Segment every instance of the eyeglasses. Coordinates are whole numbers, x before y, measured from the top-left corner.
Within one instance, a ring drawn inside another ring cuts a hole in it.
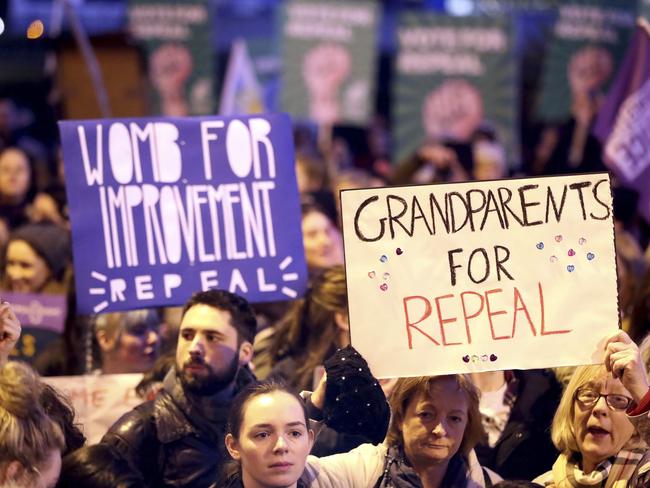
[[[604,397],[607,405],[614,410],[627,410],[633,400],[632,398],[622,395],[616,394],[602,394],[588,388],[579,388],[575,394],[575,400],[584,406],[589,407],[593,406],[598,402],[601,397]]]

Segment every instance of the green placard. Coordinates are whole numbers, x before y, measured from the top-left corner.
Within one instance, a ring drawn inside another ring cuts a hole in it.
[[[560,120],[569,116],[572,104],[577,97],[588,96],[594,101],[605,95],[622,59],[633,34],[637,0],[576,1],[563,2],[559,8],[551,39],[545,59],[540,100],[537,109],[538,116],[543,120]]]
[[[510,20],[472,17],[455,17],[410,12],[402,15],[398,29],[398,52],[395,59],[394,104],[393,131],[395,138],[394,160],[399,161],[411,154],[426,140],[452,140],[458,142],[467,142],[477,128],[484,124],[493,127],[498,139],[505,146],[510,164],[518,163],[518,148],[517,71],[513,50],[513,29]]]
[[[213,86],[214,60],[211,39],[211,19],[208,0],[191,0],[180,3],[176,0],[130,0],[128,11],[129,30],[134,38],[142,44],[146,52],[151,86],[151,115],[177,116],[213,114],[215,110],[215,99]]]
[[[283,43],[283,61],[281,103],[282,109],[299,118],[308,118],[320,124],[329,124],[366,125],[372,116],[375,90],[376,62],[376,44],[378,7],[375,1],[362,1],[348,2],[321,0],[293,0],[286,3],[282,20]]]

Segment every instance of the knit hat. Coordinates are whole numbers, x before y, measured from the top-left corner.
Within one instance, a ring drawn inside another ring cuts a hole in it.
[[[362,435],[371,439],[373,443],[379,443],[383,441],[387,431],[390,414],[390,410],[383,391],[377,380],[373,377],[366,361],[353,347],[349,346],[344,349],[340,349],[324,363],[327,376],[327,382],[323,412],[323,418],[326,424],[338,432],[357,435]]]
[[[52,272],[53,276],[59,277],[68,263],[70,256],[70,239],[67,231],[56,225],[49,223],[41,223],[37,224],[28,224],[20,227],[10,234],[9,242],[20,240],[27,242],[39,256],[43,258]]]

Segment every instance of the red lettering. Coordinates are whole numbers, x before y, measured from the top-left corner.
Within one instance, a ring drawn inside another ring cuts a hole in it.
[[[515,338],[515,333],[517,320],[517,316],[519,311],[523,311],[534,336],[536,337],[536,330],[528,312],[527,308],[517,287],[514,287],[514,311],[512,329],[512,337]],[[519,302],[522,305],[518,306]]]
[[[545,322],[544,305],[543,292],[542,288],[541,283],[538,282],[538,287],[540,303],[541,313],[541,332],[540,332],[542,336],[546,335],[561,334],[568,333],[572,331],[572,329],[567,330],[563,330],[545,331]]]
[[[457,320],[455,317],[451,318],[444,318],[443,320],[440,304],[440,300],[448,298],[452,298],[455,296],[452,294],[449,294],[437,297],[436,296],[435,300],[440,329],[441,333],[442,341],[443,345],[459,345],[462,343],[458,342],[449,343],[446,341],[446,337],[444,328],[445,324],[450,323],[456,322]]]
[[[460,294],[464,320],[468,340],[468,344],[472,344],[472,339],[470,330],[469,325],[469,319],[477,317],[483,310],[484,306],[484,300],[483,295],[475,292],[467,291]],[[465,299],[465,295],[473,295],[480,299],[480,307],[474,314],[468,315],[467,310]]]
[[[98,389],[91,392],[91,399],[92,405],[96,408],[101,406],[104,402],[107,391],[106,389]]]
[[[406,326],[409,349],[412,349],[412,337],[411,328],[415,329],[430,340],[437,345],[441,345],[436,340],[416,326],[418,324],[430,316],[432,309],[430,302],[424,297],[418,296],[403,297],[403,303],[406,321]],[[419,299],[425,302],[425,311],[422,317],[415,322],[411,322],[408,310],[408,302],[415,299]]]
[[[495,336],[494,323],[493,325],[492,317],[494,316],[506,314],[505,310],[492,311],[490,307],[489,295],[493,293],[498,293],[502,292],[502,288],[487,290],[485,293],[485,302],[487,311],[488,319],[491,331],[492,337],[495,340],[499,340],[512,338],[509,336]]]

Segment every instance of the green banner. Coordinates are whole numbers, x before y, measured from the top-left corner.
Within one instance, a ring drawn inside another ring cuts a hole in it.
[[[622,59],[633,34],[637,0],[576,0],[568,2],[563,2],[559,8],[550,43],[547,50],[542,81],[541,94],[537,111],[539,118],[549,121],[561,120],[569,116],[572,104],[585,100],[590,100],[596,103],[605,95]]]
[[[399,161],[410,155],[426,140],[449,140],[457,142],[467,142],[477,128],[483,125],[493,127],[499,141],[506,149],[510,163],[518,164],[518,118],[517,71],[513,49],[513,28],[508,20],[483,17],[452,17],[430,14],[409,12],[401,16],[398,31],[398,48],[393,89],[394,109],[393,122],[395,142],[394,161]]]
[[[176,0],[130,0],[128,11],[129,30],[132,36],[143,45],[147,56],[148,73],[151,86],[151,115],[180,116],[213,114],[215,110],[215,100],[213,84],[214,60],[211,39],[211,19],[208,0],[190,0],[180,3]]]
[[[372,116],[375,91],[376,65],[376,44],[378,13],[378,4],[372,1],[346,2],[322,0],[293,0],[286,3],[282,22],[283,40],[283,61],[281,101],[282,109],[299,118],[309,118],[320,124],[366,125]]]

